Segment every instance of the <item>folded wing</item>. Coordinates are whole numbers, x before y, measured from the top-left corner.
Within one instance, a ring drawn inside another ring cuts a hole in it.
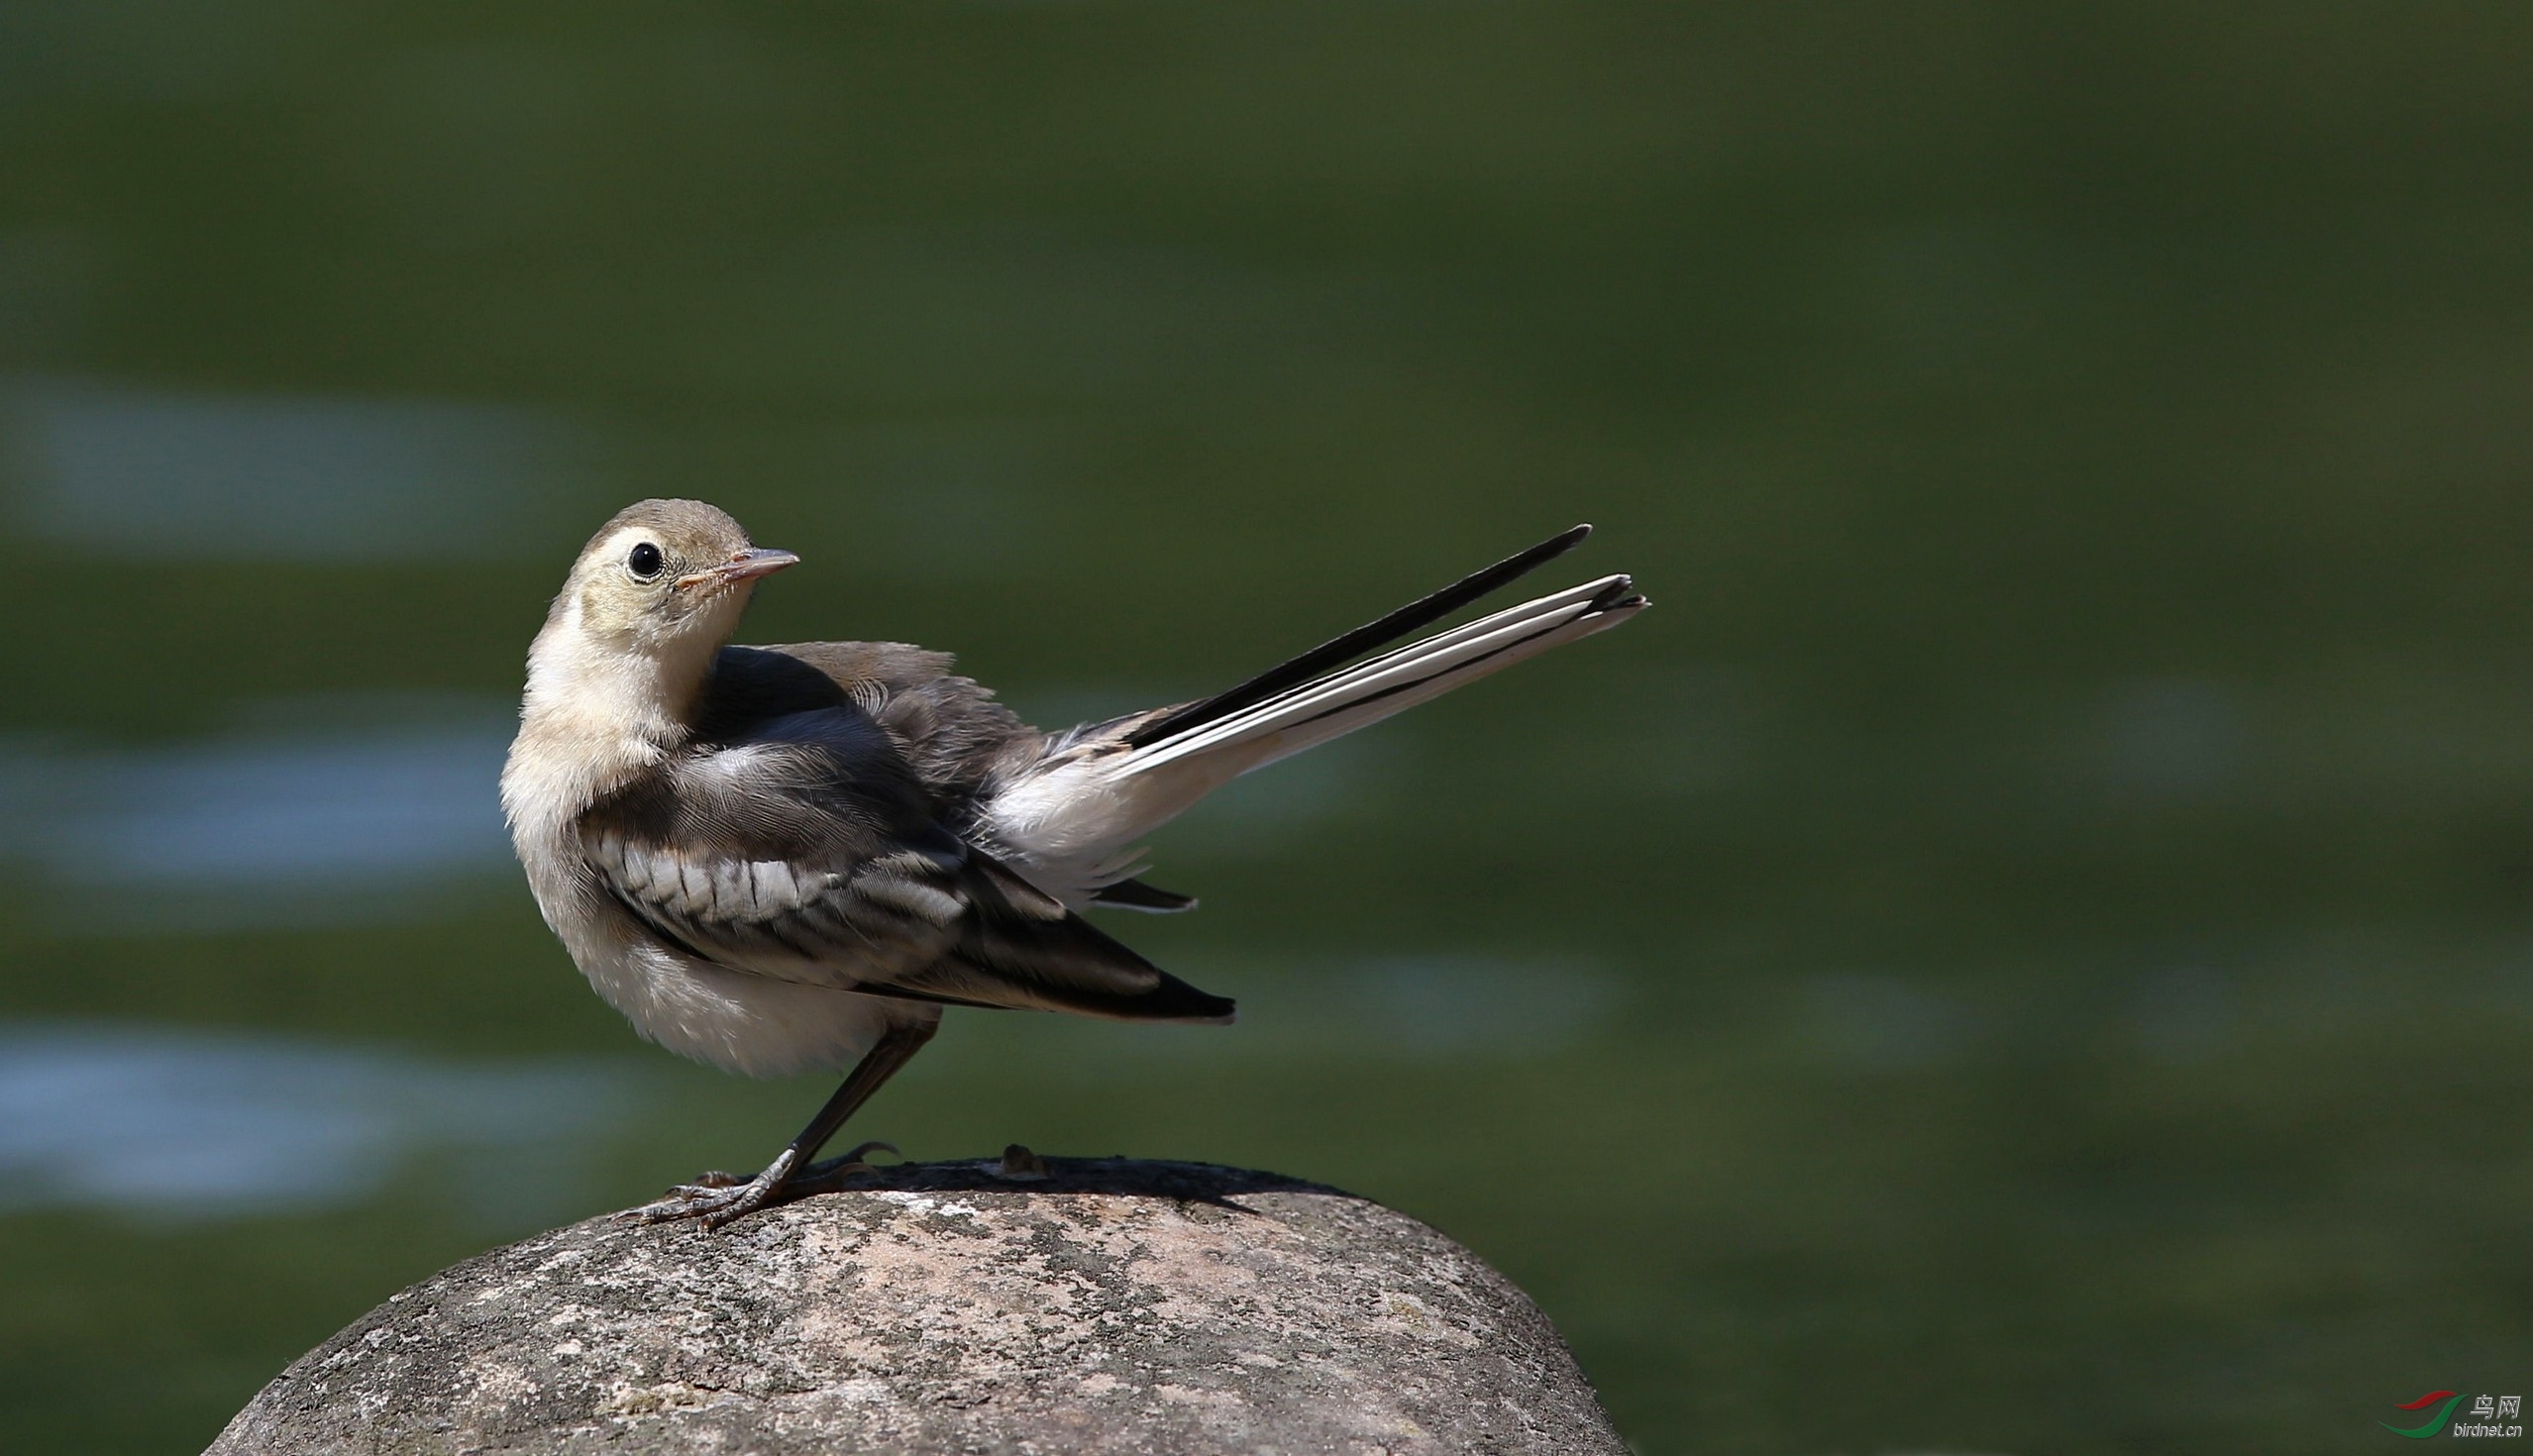
[[[941,826],[904,761],[870,720],[843,708],[793,715],[762,726],[741,741],[691,749],[586,812],[580,827],[587,868],[602,890],[655,934],[697,959],[742,972],[876,995],[1139,1019],[1229,1020],[1234,1006],[1162,972]]]

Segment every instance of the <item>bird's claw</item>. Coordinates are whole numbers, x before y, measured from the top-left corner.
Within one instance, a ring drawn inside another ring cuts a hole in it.
[[[878,1171],[864,1159],[873,1151],[898,1152],[894,1145],[877,1141],[863,1143],[844,1155],[794,1171],[790,1150],[755,1178],[743,1180],[727,1173],[707,1172],[692,1182],[675,1187],[661,1199],[614,1215],[615,1221],[650,1224],[692,1218],[707,1230],[716,1230],[753,1212],[809,1196],[838,1190],[847,1177]]]
[[[697,1218],[705,1228],[716,1228],[722,1222],[762,1206],[773,1186],[754,1181],[735,1188],[692,1184],[676,1186],[664,1198],[615,1215],[619,1222],[657,1223],[686,1218]]]

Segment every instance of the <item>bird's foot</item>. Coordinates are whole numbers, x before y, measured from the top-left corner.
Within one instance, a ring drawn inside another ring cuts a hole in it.
[[[708,1229],[718,1229],[750,1213],[813,1195],[839,1191],[850,1176],[877,1171],[864,1159],[875,1150],[897,1151],[892,1144],[867,1142],[840,1157],[795,1169],[796,1154],[789,1148],[763,1172],[746,1181],[728,1173],[706,1172],[687,1184],[676,1186],[660,1200],[614,1215],[619,1222],[657,1223],[692,1218]]]
[[[706,1172],[691,1182],[672,1188],[663,1198],[613,1215],[618,1222],[655,1223],[693,1218],[709,1230],[789,1197],[788,1177],[791,1157],[789,1153],[754,1178],[743,1180],[728,1173]]]

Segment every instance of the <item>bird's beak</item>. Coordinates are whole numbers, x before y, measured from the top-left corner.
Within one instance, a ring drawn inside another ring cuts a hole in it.
[[[799,559],[795,554],[776,549],[752,548],[735,555],[730,561],[679,578],[674,584],[680,592],[701,588],[708,593],[721,591],[797,564]]]

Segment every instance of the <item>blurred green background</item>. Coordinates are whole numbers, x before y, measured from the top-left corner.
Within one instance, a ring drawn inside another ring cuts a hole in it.
[[[1315,4],[373,5],[15,2],[0,8],[0,484],[12,610],[0,657],[0,1420],[28,1450],[191,1451],[286,1361],[405,1283],[506,1237],[636,1200],[705,1166],[757,1167],[828,1089],[733,1082],[644,1047],[573,973],[508,863],[491,789],[529,635],[586,532],[635,496],[700,495],[808,561],[761,593],[749,635],[919,640],[1049,723],[1207,691],[1579,518],[1603,531],[1563,576],[1632,570],[1659,605],[1641,621],[1240,784],[1160,837],[1154,877],[1206,908],[1110,928],[1245,1012],[1227,1032],[966,1014],[855,1125],[919,1157],[1121,1151],[1265,1166],[1377,1196],[1455,1234],[1534,1293],[1642,1452],[2356,1452],[2423,1390],[2515,1393],[2531,1371],[2533,995],[2533,16],[2506,6]]]

